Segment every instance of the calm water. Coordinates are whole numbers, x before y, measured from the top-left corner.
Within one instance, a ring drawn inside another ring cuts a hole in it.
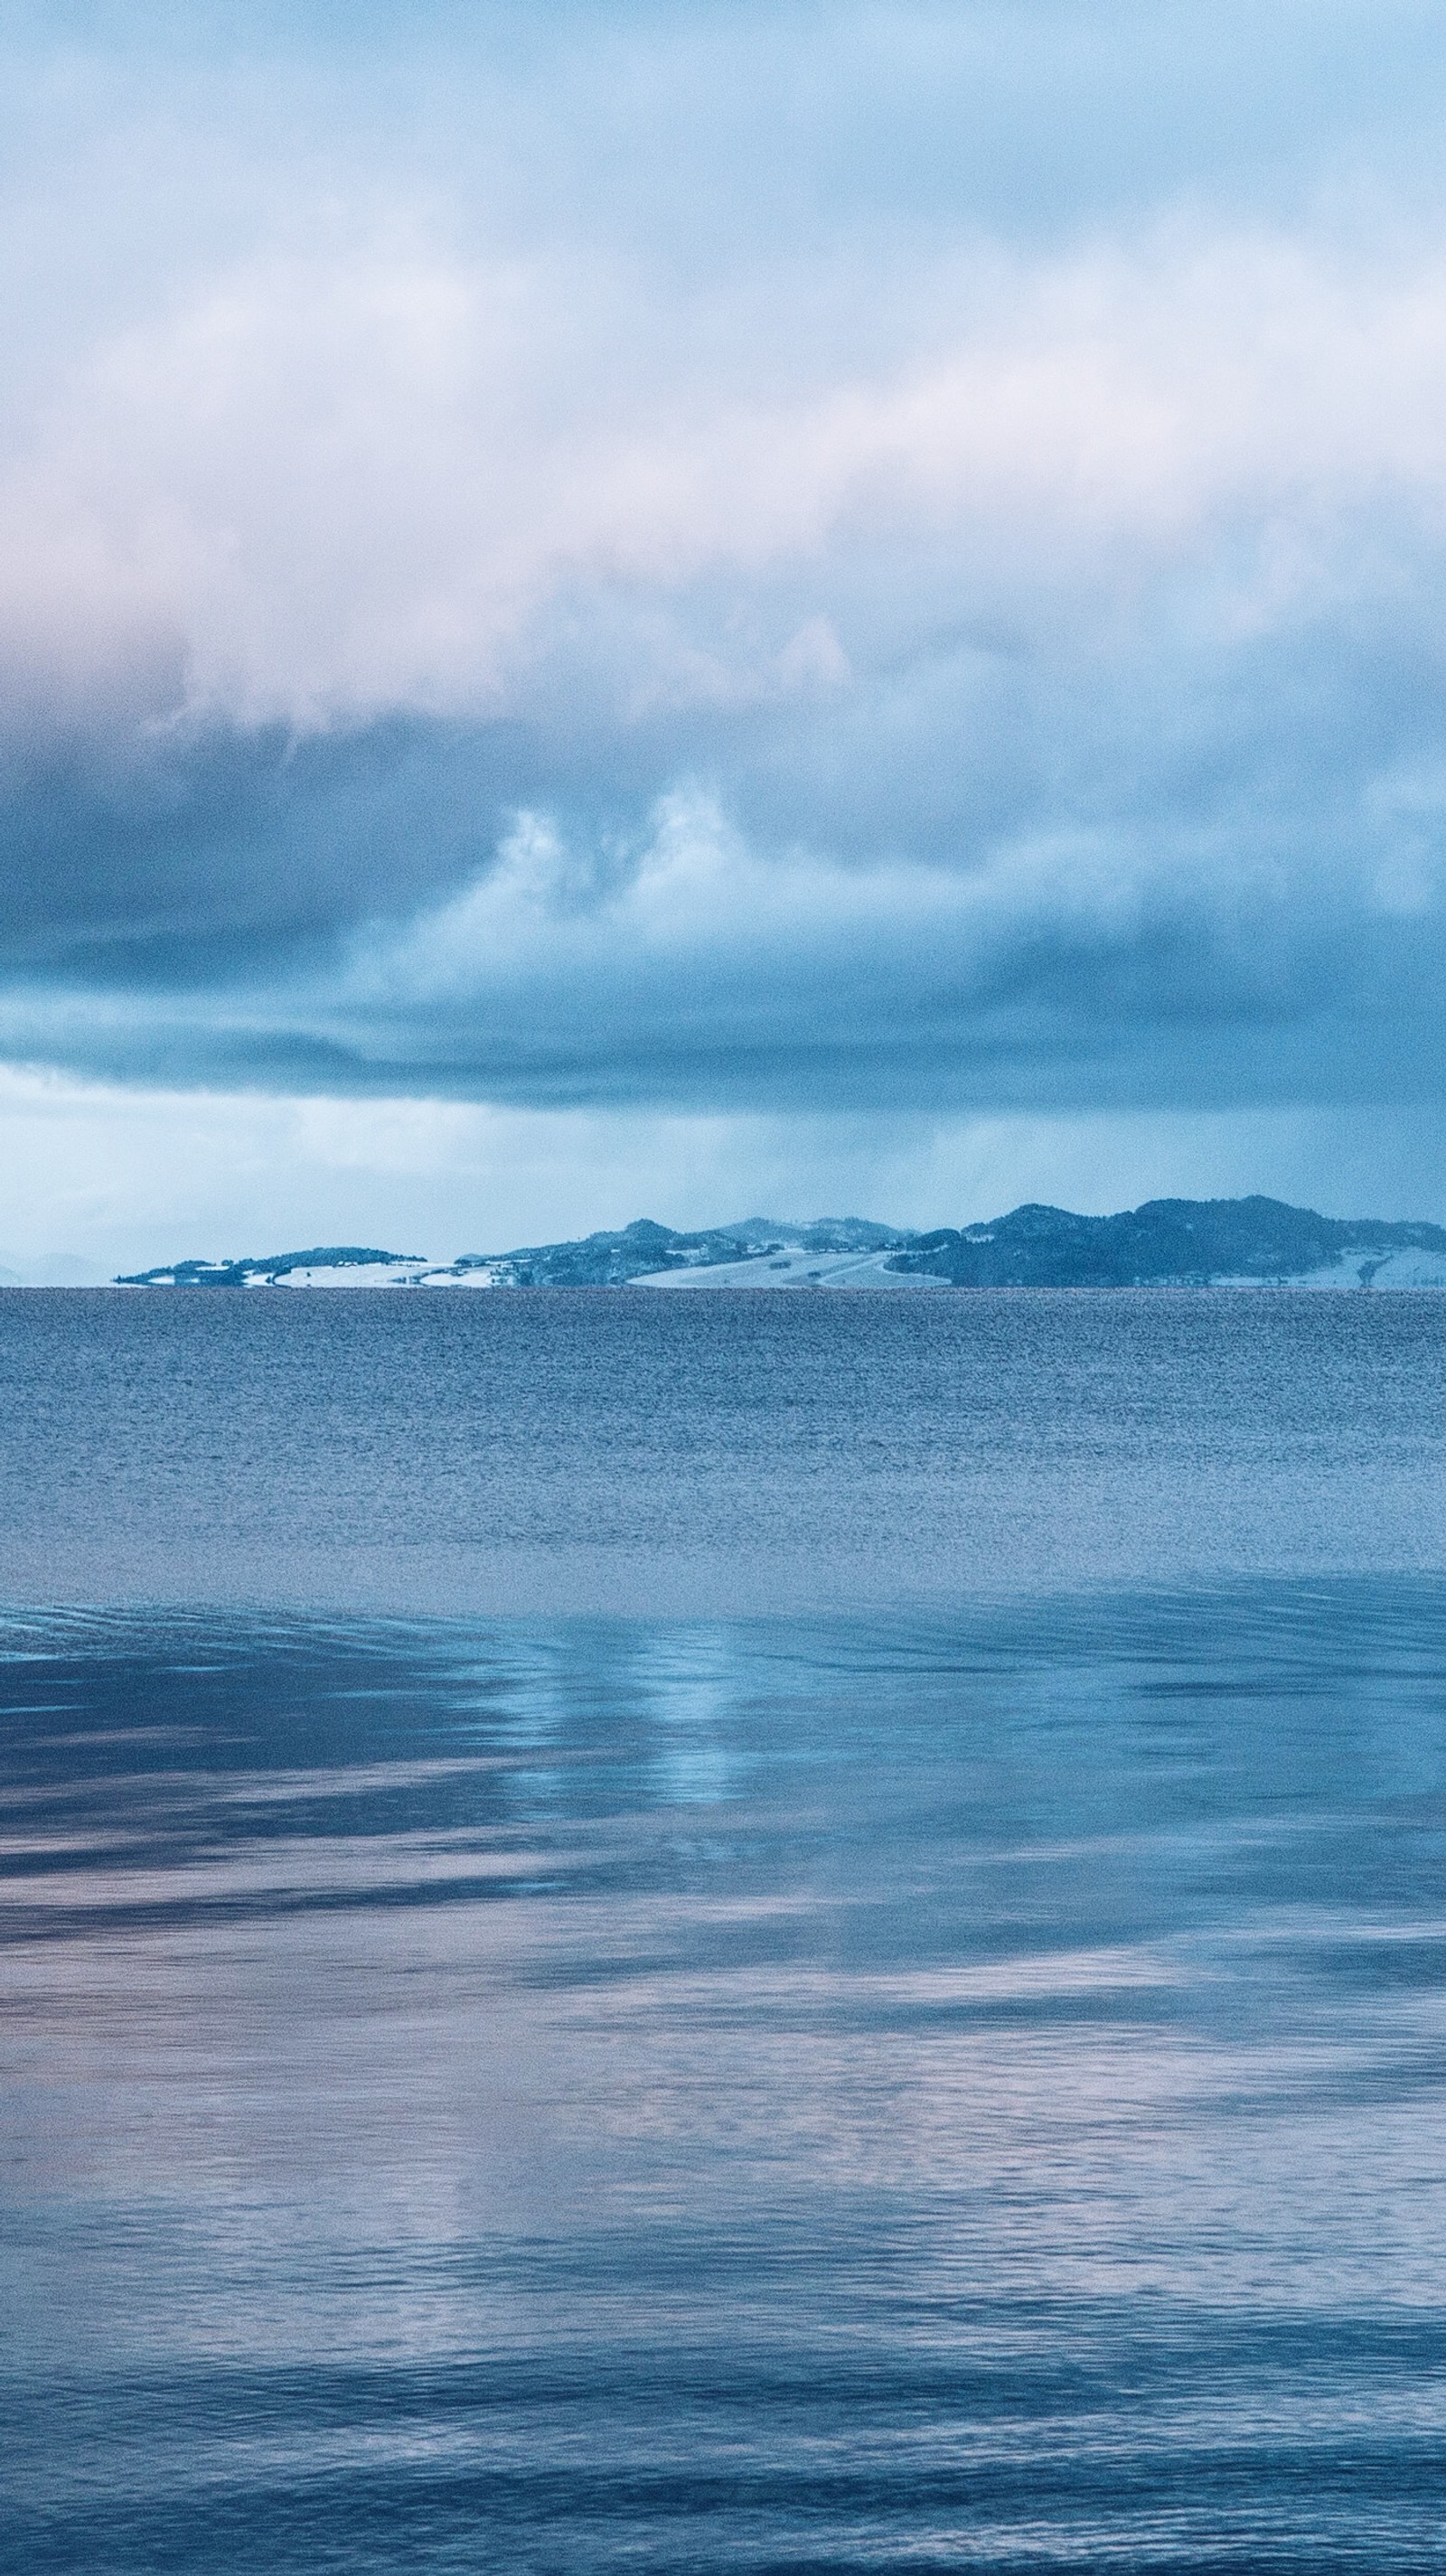
[[[123,2576],[379,2571],[1264,2570],[1446,2568],[1446,1452],[1446,1298],[88,1296],[0,1297],[5,1562],[0,2110],[0,2550],[16,2569]]]
[[[1446,1570],[1446,1294],[1093,1293],[426,1292],[12,1292],[0,1294],[0,1600],[241,1604],[389,1612],[584,1611],[703,1615],[973,1595],[983,1586],[1070,1588],[1089,1580],[1170,1581],[1223,1572]]]

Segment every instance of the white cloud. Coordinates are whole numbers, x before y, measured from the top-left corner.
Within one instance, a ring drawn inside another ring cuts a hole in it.
[[[0,1000],[11,1051],[147,1079],[412,1084],[538,1099],[878,1100],[1174,1098],[1329,1098],[1377,1079],[1431,1097],[1446,1079],[1428,991],[1440,937],[1441,587],[1446,568],[1446,206],[1421,177],[1425,106],[1376,70],[1384,21],[1346,6],[1311,38],[1350,70],[1350,113],[1300,85],[1303,32],[1229,8],[1197,26],[1142,9],[470,13],[360,13],[341,41],[305,8],[238,50],[208,17],[190,47],[135,22],[14,84],[23,134],[1,175],[0,280],[18,291],[0,410],[0,840],[15,979]],[[1221,162],[1219,109],[1250,65],[1252,123]],[[1406,14],[1386,4],[1396,63],[1416,60]],[[395,718],[407,759],[371,755]]]
[[[908,632],[919,549],[929,549],[928,614],[951,582],[970,612],[1114,620],[1142,581],[1188,569],[1207,616],[1258,628],[1360,576],[1361,520],[1387,499],[1440,538],[1446,520],[1446,242],[1344,254],[1333,241],[1174,224],[1031,259],[998,244],[925,261],[900,280],[864,265],[856,290],[909,308],[892,360],[806,343],[792,384],[725,303],[710,329],[659,302],[659,284],[603,254],[465,260],[435,244],[400,252],[385,239],[234,265],[142,323],[66,351],[40,416],[10,424],[0,456],[1,652],[97,686],[105,664],[180,654],[190,710],[314,727],[406,709],[471,713],[526,708],[557,650],[601,662],[593,678],[621,709],[660,689],[702,700],[837,685]],[[722,639],[690,594],[721,580],[755,602]],[[1222,588],[1220,537],[1226,523],[1271,536]],[[620,630],[609,604],[619,590],[653,602],[654,617]],[[795,259],[778,288],[805,313],[814,283]]]

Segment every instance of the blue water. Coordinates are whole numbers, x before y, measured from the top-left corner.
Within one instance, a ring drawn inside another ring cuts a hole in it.
[[[1446,1570],[1446,1295],[1235,1292],[798,1293],[261,1291],[15,1291],[0,1297],[0,1600],[466,1612],[620,1611],[647,1617],[957,1600],[987,1588],[1066,1590],[1086,1581],[1176,1581],[1221,1573]]]
[[[1446,2567],[1446,1575],[1446,1298],[402,1298],[398,1296],[0,1297],[0,1429],[6,1580],[0,1779],[0,2381],[6,2566],[113,2576],[352,2571],[1255,2570]]]

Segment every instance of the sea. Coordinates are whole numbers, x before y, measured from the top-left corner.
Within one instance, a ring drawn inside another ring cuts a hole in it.
[[[1446,2567],[1446,1294],[1242,1292],[69,1291],[0,1293],[0,2564],[34,2576],[822,2576],[825,2571],[1234,2576]]]

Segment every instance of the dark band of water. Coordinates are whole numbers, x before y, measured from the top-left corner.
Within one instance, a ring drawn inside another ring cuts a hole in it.
[[[453,1295],[263,1291],[11,1292],[0,1299],[0,1599],[201,1603],[387,1611],[699,1614],[955,1599],[981,1590],[1270,1572],[1433,1570],[1446,1564],[1446,1294],[980,1292],[854,1296],[598,1291]]]

